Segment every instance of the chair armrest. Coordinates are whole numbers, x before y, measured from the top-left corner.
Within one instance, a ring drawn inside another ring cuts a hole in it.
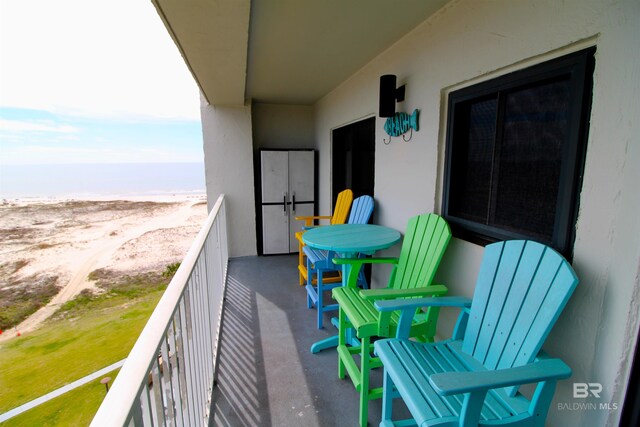
[[[378,300],[402,298],[416,297],[439,296],[445,295],[448,290],[444,285],[433,285],[431,286],[409,289],[390,289],[386,288],[382,289],[369,289],[360,291],[360,296],[365,299],[372,300]]]
[[[295,216],[295,220],[305,221],[305,226],[308,227],[313,226],[313,221],[316,220],[327,219],[331,220],[332,216]]]
[[[450,372],[434,374],[428,378],[433,388],[441,395],[446,396],[458,394],[487,391],[491,389],[515,386],[551,380],[565,379],[570,377],[572,373],[571,368],[558,358],[540,360],[523,366],[505,369],[467,372]]]
[[[378,301],[374,304],[378,310],[383,312],[399,310],[412,312],[419,308],[432,306],[443,307],[461,307],[463,308],[471,306],[471,299],[464,297],[452,297],[426,298],[410,299],[404,300]]]
[[[377,263],[398,264],[398,258],[335,258],[334,263],[339,265],[346,264],[366,264],[364,263],[372,264]]]
[[[394,264],[394,269],[391,275],[390,281],[393,280],[395,273],[395,266],[398,262],[398,258],[334,258],[333,261],[335,265],[343,265],[347,264],[351,266],[347,280],[347,287],[351,287],[355,288],[357,284],[358,275],[363,264]]]
[[[400,310],[401,312],[398,324],[396,338],[408,338],[414,315],[417,309],[425,307],[455,307],[466,308],[471,306],[471,299],[464,297],[455,297],[450,297],[415,298],[405,299],[383,300],[376,301],[374,305],[381,313],[390,313],[382,317],[388,318],[392,311]]]
[[[303,220],[312,219],[310,220],[319,219],[330,219],[333,217],[331,216],[295,216],[295,219],[298,220]]]
[[[413,301],[417,297],[436,297],[445,295],[449,290],[443,285],[431,285],[431,286],[409,289],[378,289],[364,290],[360,291],[360,297],[366,300],[382,302],[381,300],[390,299],[396,300],[397,299],[409,298]],[[396,335],[397,337],[408,338],[413,320],[416,313],[417,309],[413,309],[410,314],[405,315],[401,313]],[[380,311],[378,317],[378,331],[383,336],[389,336],[391,319],[393,311]]]

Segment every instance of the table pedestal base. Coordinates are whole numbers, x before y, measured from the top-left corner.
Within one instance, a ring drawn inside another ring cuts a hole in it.
[[[325,349],[332,348],[336,348],[338,345],[338,335],[335,335],[316,342],[311,347],[311,353],[315,354]],[[353,335],[354,330],[350,328],[346,332],[346,340],[348,345],[355,346],[359,346],[360,344],[359,340]],[[338,329],[338,318],[331,318],[331,323]]]

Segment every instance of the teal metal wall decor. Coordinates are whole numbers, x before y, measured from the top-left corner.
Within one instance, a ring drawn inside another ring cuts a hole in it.
[[[406,142],[411,141],[413,130],[418,131],[418,118],[419,110],[415,109],[411,115],[403,112],[396,113],[391,117],[387,118],[384,125],[385,132],[391,137],[396,137],[402,135],[403,140]],[[409,138],[405,140],[404,134],[410,131],[411,132]],[[389,142],[383,140],[385,144],[389,144],[391,142],[391,138],[389,138]]]

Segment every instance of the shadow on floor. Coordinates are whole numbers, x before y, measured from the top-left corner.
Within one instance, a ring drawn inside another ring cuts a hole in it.
[[[317,354],[310,354],[310,345],[319,340],[336,334],[337,330],[331,325],[329,317],[337,312],[327,314],[323,331],[316,328],[316,310],[306,308],[306,290],[298,285],[297,268],[297,255],[284,256],[252,257],[237,258],[230,261],[220,348],[219,371],[212,406],[211,426],[356,426],[358,417],[358,395],[349,379],[339,380],[337,374],[337,355],[335,349],[329,349]],[[370,402],[369,425],[378,425],[381,414],[381,400]],[[374,371],[372,382],[377,386],[381,381],[382,369]]]

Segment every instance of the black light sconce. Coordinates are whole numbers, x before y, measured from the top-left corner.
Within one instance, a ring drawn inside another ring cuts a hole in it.
[[[404,101],[405,95],[405,84],[398,88],[396,88],[397,77],[394,75],[382,75],[380,78],[379,107],[379,117],[392,117],[395,113],[395,106],[396,102]]]

